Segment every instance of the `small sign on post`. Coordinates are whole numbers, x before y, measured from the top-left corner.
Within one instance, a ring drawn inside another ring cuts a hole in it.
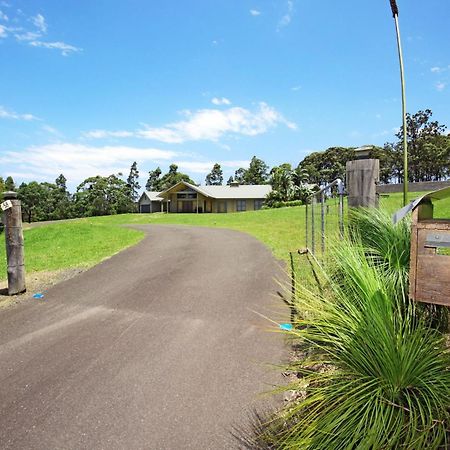
[[[5,227],[5,238],[7,261],[8,291],[8,295],[14,295],[22,293],[26,291],[25,276],[24,253],[24,243],[22,227],[21,203],[17,198],[17,193],[13,192],[5,192],[4,197],[5,201],[0,205],[3,212],[3,220]]]
[[[0,206],[3,212],[4,211],[5,211],[9,209],[13,206],[11,201],[9,200],[7,200],[0,204]]]

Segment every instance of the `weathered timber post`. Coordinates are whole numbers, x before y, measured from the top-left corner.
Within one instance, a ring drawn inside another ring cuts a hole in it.
[[[378,159],[369,159],[369,154],[371,147],[362,147],[355,150],[357,156],[355,160],[346,162],[346,173],[348,197],[348,207],[378,207],[378,196],[376,190],[376,186],[379,180],[379,173],[380,171]]]
[[[17,198],[17,193],[13,192],[4,192],[4,198],[5,202],[2,205],[6,208],[4,212],[5,237],[7,261],[8,291],[8,295],[14,295],[26,292],[24,257],[24,245],[22,225],[21,203]]]

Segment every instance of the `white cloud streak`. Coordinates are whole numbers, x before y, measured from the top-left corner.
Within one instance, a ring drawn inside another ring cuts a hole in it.
[[[4,152],[0,157],[0,165],[4,164],[9,166],[9,173],[20,173],[22,179],[52,180],[62,173],[72,182],[78,183],[88,177],[98,175],[106,176],[115,173],[129,171],[130,162],[137,161],[139,165],[150,161],[158,165],[162,162],[172,160],[179,155],[177,152],[152,148],[140,148],[125,146],[108,146],[98,147],[69,143],[56,143],[40,146],[32,146],[20,152]]]
[[[38,47],[50,49],[56,49],[61,50],[62,55],[67,57],[70,53],[83,51],[82,50],[82,49],[65,43],[63,42],[46,42],[34,40],[34,41],[29,42],[29,45],[36,47]]]
[[[224,97],[218,98],[219,97],[215,97],[210,101],[215,105],[230,105],[231,103],[232,102],[228,99]]]
[[[435,86],[437,90],[437,91],[441,92],[442,91],[446,88],[447,84],[448,83],[440,81],[438,82],[437,82]]]
[[[202,162],[194,161],[177,161],[175,162],[181,170],[185,170],[193,173],[206,174],[210,172],[214,164],[218,162],[223,169],[231,169],[235,170],[241,167],[247,167],[251,162],[247,160],[237,161],[206,161]]]
[[[98,130],[92,130],[88,132],[83,133],[83,137],[97,139],[113,137],[120,138],[133,137],[134,133],[133,132],[125,131],[109,131],[97,129]]]
[[[5,21],[5,22],[9,20],[8,16],[0,10],[0,20]]]
[[[42,14],[37,14],[37,15],[30,18],[30,20],[39,31],[44,34],[47,32],[47,25],[44,16],[40,15]]]
[[[23,120],[25,121],[40,120],[40,119],[33,115],[28,113],[22,114],[17,113],[13,111],[7,109],[0,105],[0,119],[6,119]]]
[[[225,135],[233,135],[256,136],[267,132],[281,123],[294,131],[298,125],[285,119],[283,115],[264,102],[260,102],[256,111],[251,111],[241,107],[234,107],[223,110],[213,109],[205,109],[194,111],[187,110],[183,112],[185,119],[180,121],[168,124],[162,127],[152,127],[148,125],[133,132],[125,131],[117,131],[95,130],[83,133],[83,137],[95,138],[118,137],[134,137],[153,140],[171,144],[179,144],[189,141],[199,141],[203,140],[216,142]]]
[[[16,42],[25,43],[33,47],[36,47],[60,51],[63,56],[67,56],[72,53],[81,52],[81,48],[66,43],[61,41],[49,41],[45,40],[46,34],[47,36],[48,26],[45,17],[40,14],[30,17],[26,20],[25,24],[18,18],[23,14],[17,9],[17,16],[12,20],[16,23],[20,23],[18,27],[10,28],[0,24],[0,38],[5,38],[12,35]],[[7,16],[0,12],[3,16],[0,15],[0,19]],[[29,30],[30,22],[34,28]]]
[[[277,31],[279,31],[283,28],[288,26],[291,22],[292,20],[292,16],[294,12],[294,1],[292,0],[288,0],[286,4],[286,12],[278,22]]]
[[[255,9],[252,9],[249,11],[252,16],[257,16],[261,15],[261,12],[260,11]]]

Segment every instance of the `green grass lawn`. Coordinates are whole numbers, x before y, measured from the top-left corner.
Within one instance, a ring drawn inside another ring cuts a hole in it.
[[[89,218],[34,228],[24,232],[25,242],[26,267],[28,272],[79,267],[89,267],[127,247],[140,241],[144,234],[139,231],[129,229],[119,226],[126,224],[176,224],[223,228],[227,228],[245,232],[253,236],[270,248],[276,258],[289,262],[289,253],[305,246],[305,206],[226,214],[130,214]],[[393,194],[380,199],[380,207],[392,213],[402,206],[402,194]],[[450,217],[450,198],[435,203],[435,217]],[[0,280],[6,277],[6,260],[3,234],[0,238]],[[337,223],[334,203],[332,203],[327,221],[329,229],[337,230]],[[421,193],[411,193],[410,199],[418,197]],[[316,238],[319,243],[321,238]],[[319,230],[318,224],[315,230]]]
[[[50,225],[35,228],[24,231],[25,251],[25,262],[27,272],[46,271],[77,267],[89,267],[129,246],[136,244],[143,238],[144,233],[136,230],[131,230],[113,225],[98,225],[82,220],[67,223]],[[0,237],[0,279],[6,279],[6,261],[4,233]]]

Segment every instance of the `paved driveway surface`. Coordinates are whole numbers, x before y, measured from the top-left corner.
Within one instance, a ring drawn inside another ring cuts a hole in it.
[[[271,325],[251,310],[275,317],[286,314],[276,296],[277,285],[273,278],[282,276],[279,266],[266,248],[252,237],[234,231],[176,226],[142,226],[149,234],[140,244],[121,253],[80,275],[47,290],[44,300],[31,299],[13,308],[0,311],[0,449],[211,449],[240,448],[231,435],[233,428],[245,424],[251,410],[262,403],[258,395],[280,381],[278,373],[266,364],[280,362],[284,354],[283,340],[279,334],[267,332]]]

